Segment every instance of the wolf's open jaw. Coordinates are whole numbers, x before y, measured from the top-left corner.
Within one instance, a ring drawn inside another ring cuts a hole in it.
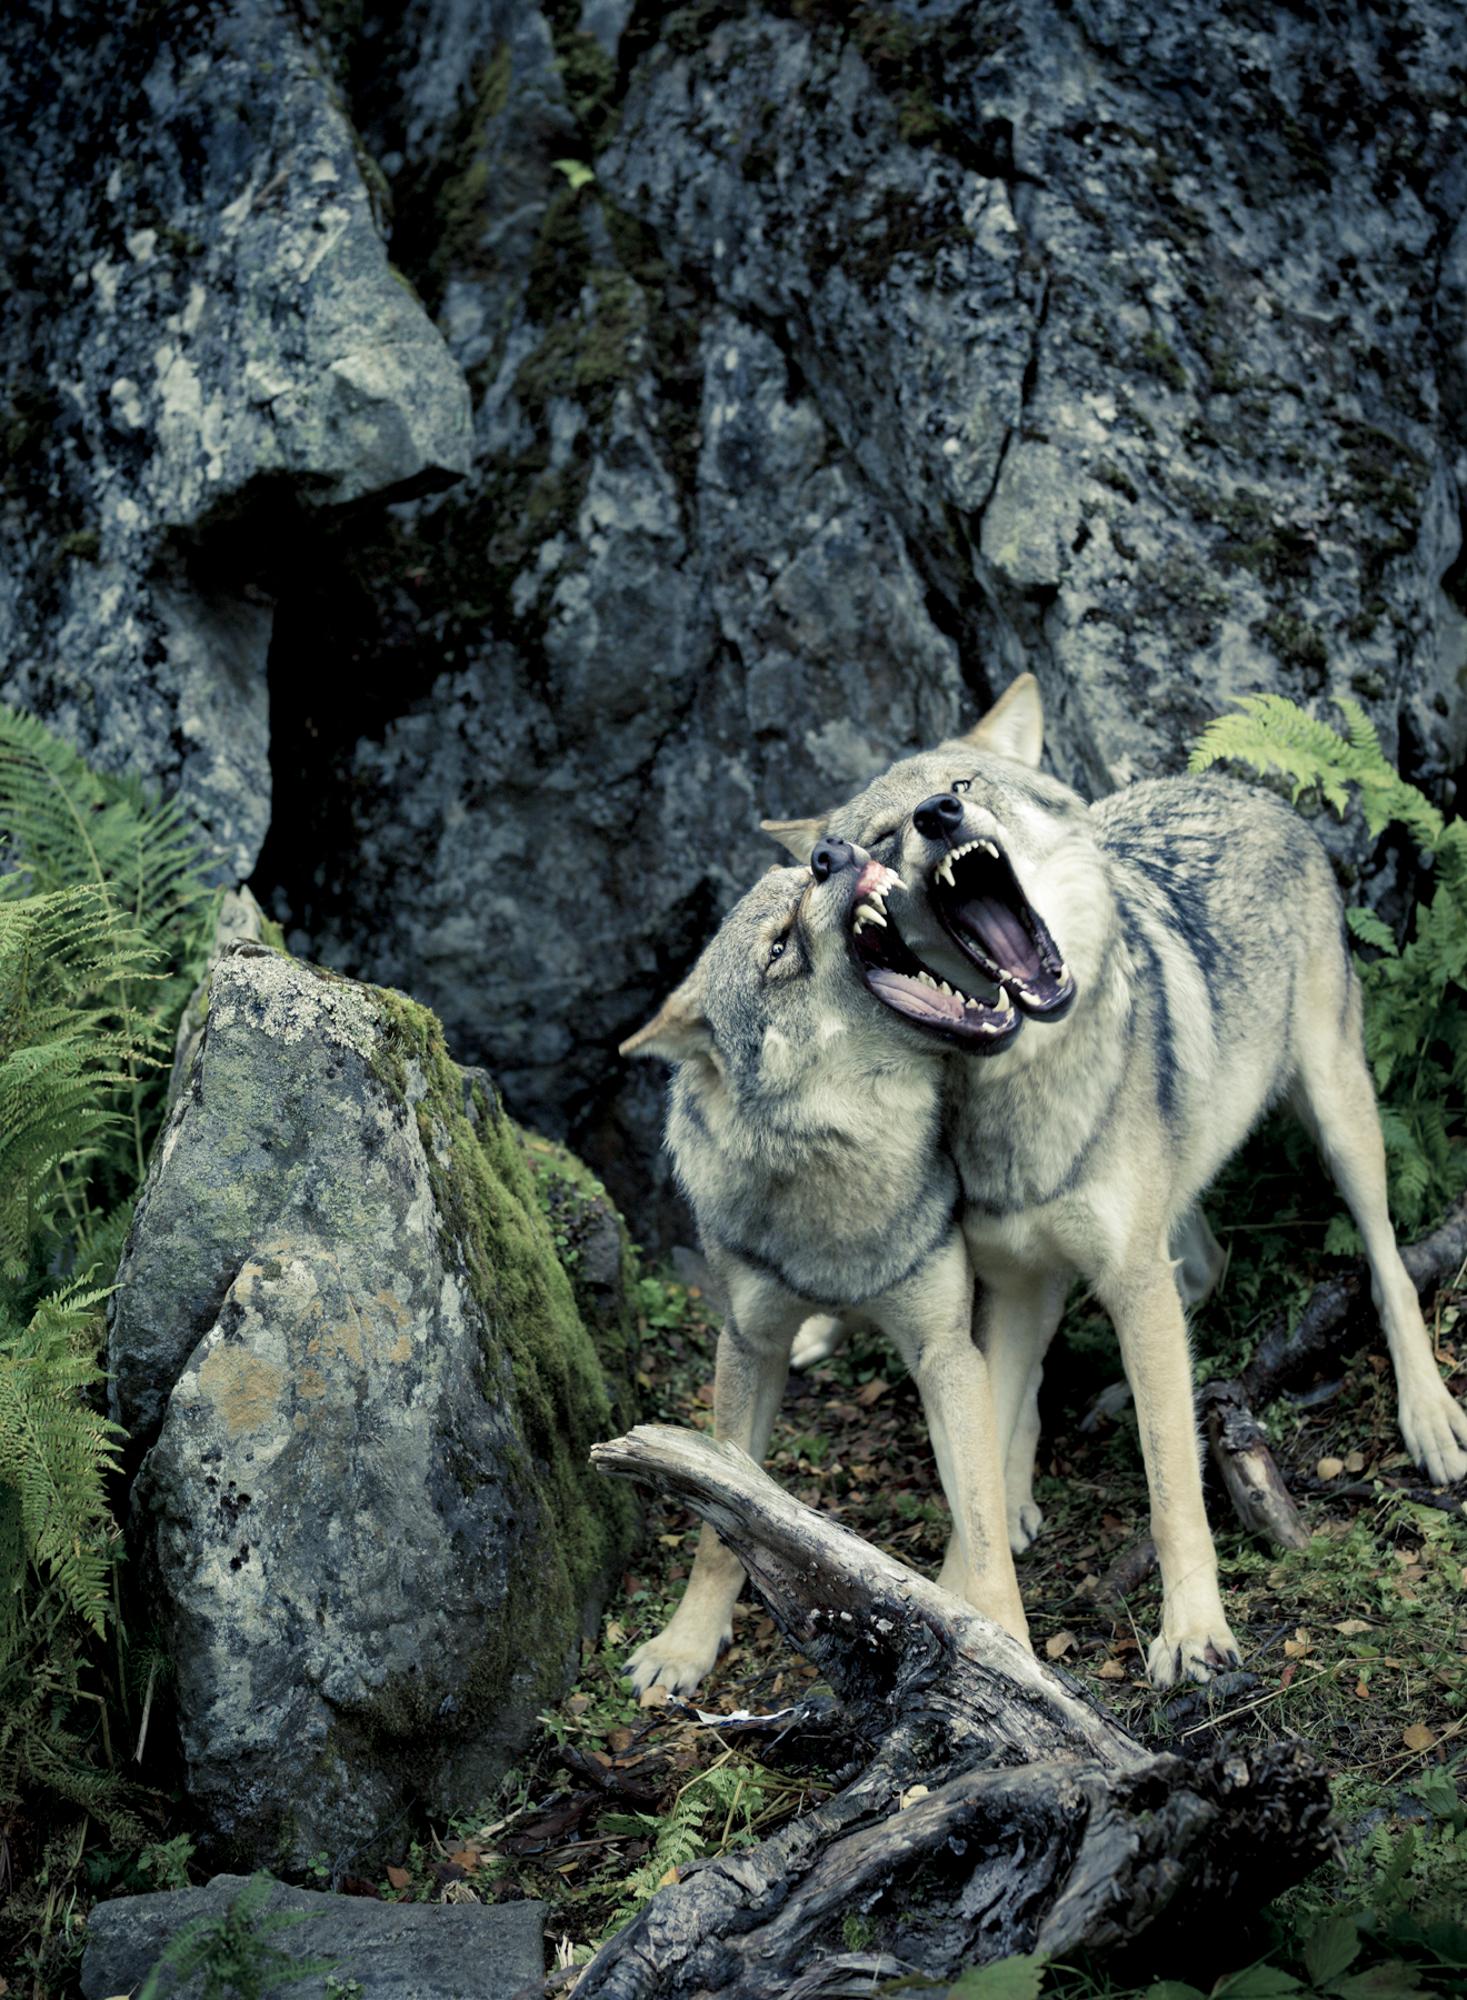
[[[1055,1018],[1066,1010],[1075,997],[1075,983],[1040,916],[1025,899],[1006,855],[992,839],[978,838],[948,852],[930,873],[928,895],[943,925],[966,956],[1028,1015]]]
[[[975,1053],[993,1053],[1008,1043],[1022,1026],[1022,1017],[1002,989],[991,999],[979,999],[953,987],[930,972],[905,945],[888,913],[886,897],[904,887],[899,876],[872,860],[862,870],[852,900],[849,942],[868,989],[882,1003],[914,1024],[943,1035]]]

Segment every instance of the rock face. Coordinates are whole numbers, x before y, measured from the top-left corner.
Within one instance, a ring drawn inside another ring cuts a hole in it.
[[[262,1920],[287,1912],[294,1921],[268,1935],[267,1944],[287,1960],[332,1962],[338,1983],[354,1982],[363,2000],[509,2000],[544,1977],[543,1904],[529,1901],[486,1907],[474,1903],[445,1906],[386,1905],[367,1898],[326,1894],[274,1884],[256,1914]],[[138,1990],[170,1941],[189,1924],[222,1917],[249,1889],[248,1877],[219,1875],[203,1887],[121,1898],[98,1904],[89,1915],[80,1982],[84,2000],[101,2000]],[[205,1990],[205,1976],[167,1985],[173,2000],[193,2000]],[[266,1985],[260,2000],[272,2000],[294,1989],[301,1975]]]
[[[468,387],[408,284],[391,271],[357,141],[321,61],[277,0],[234,0],[220,7],[98,9],[64,4],[8,8],[0,38],[0,166],[7,192],[0,242],[8,283],[0,378],[7,446],[0,567],[0,688],[60,726],[94,762],[164,781],[185,798],[227,877],[249,873],[270,818],[266,665],[271,631],[269,547],[295,512],[424,488],[465,472],[471,451]]]
[[[887,760],[954,727],[1024,666],[1041,678],[1058,772],[1091,793],[1180,766],[1200,727],[1236,693],[1270,688],[1311,704],[1354,693],[1420,782],[1449,773],[1467,737],[1460,494],[1467,477],[1467,151],[1455,6],[1408,0],[1338,18],[1199,9],[1193,0],[901,0],[899,4],[706,0],[681,8],[410,0],[388,11],[303,7],[320,60],[391,196],[386,236],[473,393],[474,459],[467,479],[426,499],[315,510],[270,544],[273,818],[254,886],[300,945],[350,973],[398,982],[439,1009],[457,1053],[490,1064],[518,1113],[575,1139],[654,1230],[668,1217],[651,1180],[660,1093],[612,1052],[685,967],[724,905],[770,857],[756,819],[818,809]],[[232,11],[234,46],[258,49],[265,12]],[[349,702],[322,673],[322,633],[349,676]],[[203,307],[230,324],[231,297],[210,277]],[[293,178],[250,212],[305,200]]]
[[[116,1411],[138,1439],[153,1439],[133,1493],[133,1538],[169,1637],[190,1793],[218,1852],[297,1869],[323,1848],[334,1856],[371,1854],[412,1798],[441,1811],[487,1795],[538,1707],[564,1685],[588,1608],[624,1548],[630,1519],[587,1469],[588,1444],[620,1427],[631,1333],[619,1279],[623,1241],[596,1190],[547,1148],[529,1155],[490,1091],[447,1061],[437,1023],[421,1009],[245,942],[226,950],[210,982],[206,1030],[151,1167],[113,1297],[110,1349]],[[552,1241],[550,1213],[562,1238],[615,1241],[582,1313]]]

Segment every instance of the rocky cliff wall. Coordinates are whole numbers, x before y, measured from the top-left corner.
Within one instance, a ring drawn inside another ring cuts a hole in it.
[[[1235,693],[1269,687],[1311,703],[1355,693],[1418,778],[1441,780],[1463,748],[1460,530],[1467,392],[1467,84],[1454,6],[1419,0],[1362,8],[1200,7],[1191,0],[905,0],[899,5],[444,1],[279,12],[242,0],[207,12],[134,10],[101,47],[110,81],[82,120],[35,119],[3,238],[27,308],[5,339],[19,465],[8,473],[7,691],[189,794],[228,868],[246,868],[302,948],[428,1000],[463,1059],[488,1062],[517,1112],[576,1138],[648,1229],[675,1228],[656,1184],[657,1087],[613,1056],[767,853],[756,819],[818,809],[895,753],[945,732],[1025,665],[1041,678],[1059,773],[1092,792],[1179,766],[1197,729]],[[60,104],[94,56],[76,11],[48,71]],[[35,92],[42,65],[12,55],[7,89]],[[384,349],[401,363],[364,391],[359,372]]]

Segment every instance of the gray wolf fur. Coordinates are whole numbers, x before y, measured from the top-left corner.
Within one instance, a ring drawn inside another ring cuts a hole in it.
[[[1002,1456],[984,1358],[972,1339],[973,1278],[958,1215],[958,1180],[940,1137],[947,1043],[871,1000],[852,954],[852,928],[875,929],[901,885],[860,847],[829,841],[807,867],[773,869],[733,908],[689,977],[622,1052],[659,1055],[674,1063],[666,1142],[696,1216],[705,1256],[727,1302],[714,1371],[715,1433],[762,1458],[784,1387],[791,1341],[815,1306],[870,1323],[894,1340],[919,1385],[955,1530],[942,1580],[1027,1643],[1027,1632],[1006,1527]],[[658,1680],[674,1692],[690,1689],[708,1672],[728,1637],[743,1568],[705,1526],[684,1597],[666,1629],[635,1649],[628,1669],[639,1691]]]
[[[1193,1204],[1272,1102],[1285,1098],[1309,1128],[1361,1233],[1394,1369],[1405,1444],[1436,1483],[1467,1474],[1467,1416],[1447,1391],[1388,1220],[1383,1145],[1361,1038],[1361,1002],[1328,856],[1306,824],[1277,798],[1222,779],[1181,777],[1139,784],[1091,805],[1038,769],[1043,726],[1036,683],[1024,675],[968,735],[895,765],[854,800],[819,820],[766,824],[797,854],[832,835],[857,844],[902,874],[901,940],[932,977],[983,1001],[1000,985],[1029,999],[1017,1032],[989,1055],[951,1054],[946,1062],[943,1128],[960,1179],[962,1225],[981,1292],[976,1334],[987,1360],[1005,1467],[1011,1533],[1020,1544],[1038,1521],[1030,1487],[1040,1368],[1073,1277],[1082,1277],[1112,1317],[1135,1400],[1163,1587],[1162,1628],[1147,1656],[1157,1686],[1236,1658],[1203,1504],[1187,1330],[1173,1262],[1185,1255],[1194,1293],[1215,1274],[1217,1257]],[[805,1342],[830,1337],[828,1319]]]

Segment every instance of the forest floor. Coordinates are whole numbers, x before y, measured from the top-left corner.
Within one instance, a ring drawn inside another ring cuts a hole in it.
[[[1107,1572],[1145,1533],[1147,1494],[1130,1410],[1085,1432],[1080,1421],[1120,1368],[1103,1320],[1074,1306],[1046,1375],[1037,1495],[1046,1525],[1019,1569],[1036,1650],[1061,1664],[1146,1743],[1188,1748],[1218,1732],[1303,1739],[1331,1774],[1340,1831],[1339,1859],[1285,1896],[1252,1928],[1233,1919],[1180,1963],[1157,1963],[1151,1977],[1246,2000],[1320,1991],[1358,2000],[1467,1990],[1467,1621],[1467,1505],[1449,1494],[1429,1502],[1400,1445],[1384,1348],[1355,1354],[1327,1381],[1268,1412],[1275,1452],[1314,1539],[1308,1551],[1281,1555],[1257,1545],[1215,1507],[1225,1602],[1245,1659],[1218,1699],[1191,1688],[1156,1693],[1141,1676],[1146,1643],[1160,1619],[1155,1571],[1116,1597]],[[699,1524],[682,1507],[652,1501],[641,1546],[583,1654],[582,1673],[495,1806],[413,1849],[382,1889],[406,1896],[542,1897],[550,1906],[547,1935],[563,1966],[576,1964],[688,1861],[761,1838],[824,1791],[820,1775],[770,1769],[719,1730],[719,1716],[777,1711],[820,1687],[814,1669],[791,1651],[756,1601],[739,1604],[732,1646],[691,1702],[632,1696],[621,1674],[627,1652],[667,1618],[688,1572]],[[948,1525],[915,1388],[885,1352],[867,1342],[790,1381],[768,1464],[789,1490],[930,1575],[940,1562]],[[642,1282],[644,1415],[709,1428],[715,1325],[697,1291],[652,1278]],[[1204,1307],[1195,1326],[1200,1376],[1235,1363],[1277,1260],[1253,1247],[1230,1307]],[[1467,1386],[1467,1291],[1439,1297],[1431,1324],[1457,1395]],[[1080,1964],[1046,1971],[1044,1994],[1112,1996],[1149,1988],[1113,1984],[1102,1968]],[[852,1913],[850,1945],[864,1944],[863,1919]],[[1186,1988],[1169,1984],[1154,2000],[1185,2000]]]
[[[1279,1555],[1248,1538],[1212,1494],[1225,1603],[1245,1659],[1218,1692],[1150,1689],[1141,1668],[1160,1610],[1154,1570],[1117,1594],[1114,1570],[1146,1534],[1147,1493],[1130,1409],[1082,1429],[1098,1393],[1120,1377],[1114,1340],[1098,1312],[1074,1301],[1046,1372],[1037,1495],[1046,1525],[1018,1568],[1034,1642],[1148,1745],[1202,1748],[1216,1731],[1303,1740],[1331,1774],[1340,1836],[1339,1856],[1250,1925],[1230,1911],[1191,1947],[1121,1982],[1095,1963],[1024,1970],[1017,1983],[955,1987],[972,2000],[1188,1999],[1209,1992],[1221,2000],[1394,2000],[1467,1993],[1467,1520],[1461,1493],[1427,1496],[1400,1448],[1390,1370],[1378,1338],[1300,1395],[1260,1412],[1313,1539],[1307,1552]],[[651,1499],[640,1543],[583,1652],[580,1675],[495,1797],[413,1841],[380,1876],[337,1886],[390,1900],[545,1900],[549,1953],[566,1975],[688,1862],[760,1839],[829,1789],[822,1772],[767,1767],[719,1718],[777,1712],[822,1686],[754,1600],[739,1604],[732,1647],[690,1702],[632,1695],[621,1674],[628,1652],[668,1618],[688,1575],[699,1524],[683,1507]],[[922,1571],[936,1573],[948,1524],[916,1391],[891,1355],[868,1339],[790,1382],[772,1444],[769,1469],[793,1493]],[[1321,1252],[1325,1225],[1275,1134],[1245,1157],[1213,1213],[1240,1217],[1219,1232],[1233,1259],[1222,1289],[1193,1319],[1198,1377],[1234,1371],[1280,1306],[1297,1306],[1330,1265]],[[639,1282],[643,1419],[710,1427],[716,1321],[698,1290],[649,1275]],[[72,1914],[53,1936],[54,1964],[75,1965],[88,1901],[175,1880],[90,1845],[57,1871],[52,1893]],[[1467,1281],[1460,1275],[1427,1315],[1455,1393],[1467,1397]],[[187,1835],[166,1832],[142,1863],[176,1865],[178,1882],[196,1874]],[[71,1989],[39,1973],[8,1989],[38,1997]],[[846,1933],[852,1950],[868,1942],[867,1920],[852,1911]]]

